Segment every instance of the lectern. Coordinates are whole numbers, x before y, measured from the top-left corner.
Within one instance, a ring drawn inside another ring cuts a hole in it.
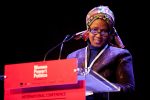
[[[32,62],[13,64],[8,64],[4,66],[4,73],[6,77],[4,81],[4,100],[85,100],[85,80],[78,80],[77,64],[78,60],[74,58],[72,59],[66,59],[56,60],[44,61]]]
[[[81,72],[78,66],[78,62],[76,58],[73,58],[69,59],[54,60],[46,61],[32,62],[13,64],[8,64],[4,66],[4,73],[6,77],[4,80],[4,100],[85,100],[85,97],[86,91],[99,92],[115,92],[120,91],[120,88],[116,86],[103,77],[92,70],[88,73],[84,74],[84,68]]]

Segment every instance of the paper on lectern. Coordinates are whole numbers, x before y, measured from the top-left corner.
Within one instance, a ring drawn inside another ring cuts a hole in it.
[[[117,86],[110,82],[102,76],[100,75],[96,72],[92,70],[87,74],[85,75],[78,75],[78,80],[85,80],[86,82],[86,91],[101,92],[115,92],[120,91],[120,87]]]

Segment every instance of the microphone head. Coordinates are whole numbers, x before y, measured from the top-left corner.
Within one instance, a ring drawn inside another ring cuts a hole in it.
[[[74,39],[77,40],[82,39],[86,41],[88,37],[88,31],[86,30],[79,32],[75,34]]]

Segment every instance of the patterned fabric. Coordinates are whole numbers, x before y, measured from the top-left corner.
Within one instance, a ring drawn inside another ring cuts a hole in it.
[[[113,28],[115,21],[115,20],[113,12],[107,7],[109,6],[101,6],[103,5],[96,7],[89,11],[86,17],[86,24],[88,29],[89,27],[92,23],[94,21],[99,18],[105,20],[111,28],[112,26]]]

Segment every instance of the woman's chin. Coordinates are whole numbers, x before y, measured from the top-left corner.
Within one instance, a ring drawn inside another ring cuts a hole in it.
[[[97,47],[101,47],[103,45],[99,43],[95,43],[94,46]]]

